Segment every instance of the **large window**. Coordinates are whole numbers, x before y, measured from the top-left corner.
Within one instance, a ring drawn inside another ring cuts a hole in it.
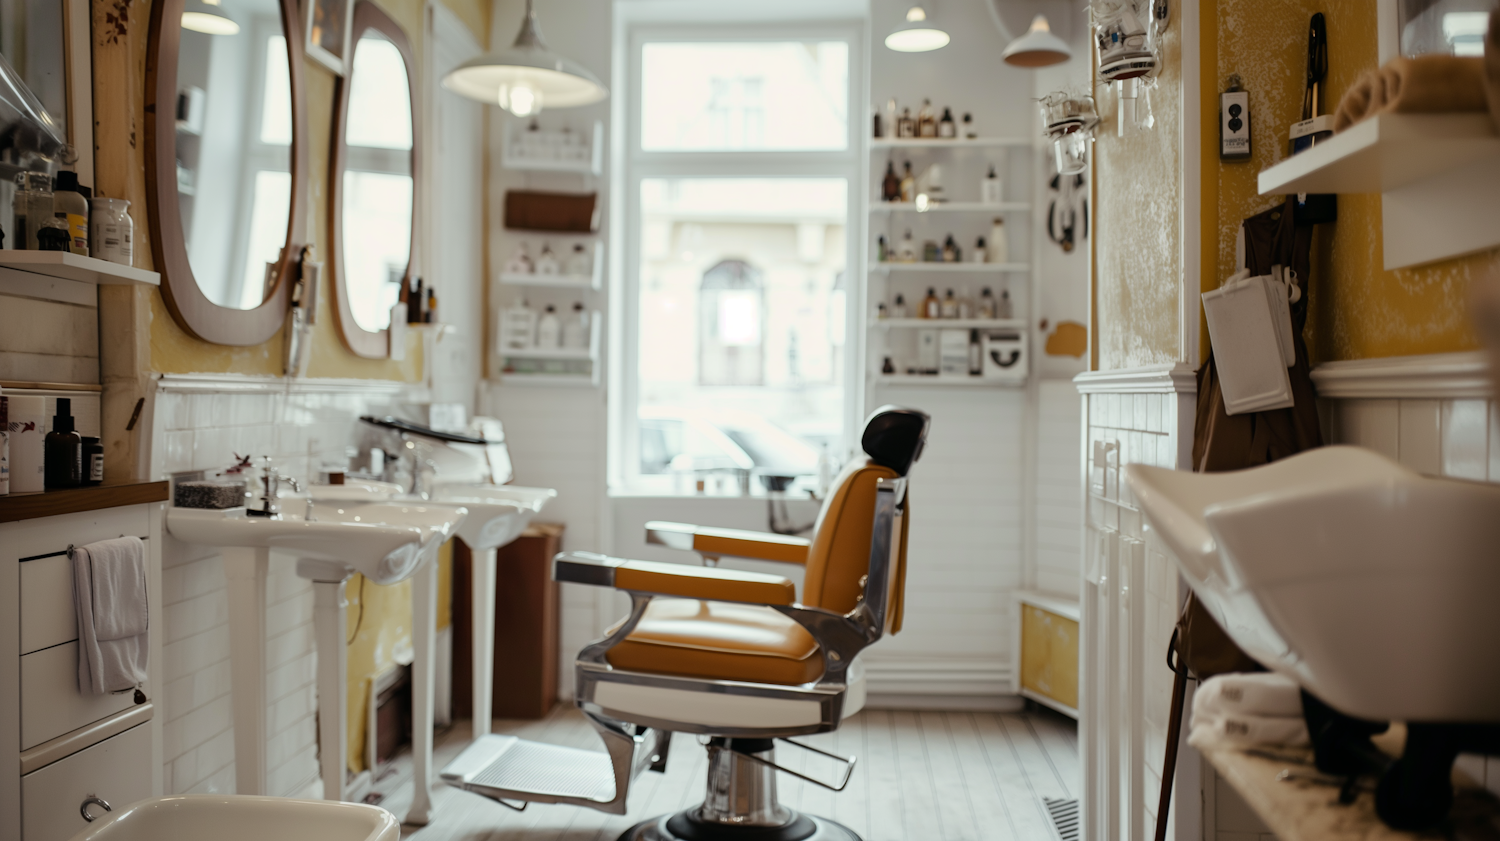
[[[748,476],[751,493],[765,492],[763,476],[795,476],[801,488],[812,486],[822,454],[836,461],[845,450],[851,392],[847,269],[853,264],[848,216],[858,194],[857,128],[849,123],[853,37],[842,34],[769,33],[761,40],[713,41],[646,32],[635,37],[631,156],[627,166],[627,286],[621,407],[613,457],[617,490],[654,493],[741,493]]]

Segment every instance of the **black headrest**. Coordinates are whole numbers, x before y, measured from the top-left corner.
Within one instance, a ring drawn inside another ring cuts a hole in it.
[[[887,405],[875,410],[866,421],[861,441],[862,448],[876,464],[893,469],[901,476],[905,476],[921,455],[931,418],[920,410]]]

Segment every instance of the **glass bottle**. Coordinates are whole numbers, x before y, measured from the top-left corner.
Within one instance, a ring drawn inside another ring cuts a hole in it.
[[[877,262],[886,262],[889,258],[889,254],[888,245],[884,234],[878,236],[876,252],[876,258]]]
[[[987,257],[989,263],[1009,263],[1008,241],[1003,218],[997,218],[993,220],[991,233],[988,239]]]
[[[916,197],[916,180],[912,172],[910,160],[904,163],[904,173],[899,183],[899,187],[900,201],[908,203],[914,202]]]
[[[954,290],[950,288],[946,290],[945,295],[940,305],[940,317],[946,319],[957,319],[959,316],[959,304],[954,294]]]
[[[962,120],[963,124],[964,138],[972,140],[978,137],[976,127],[975,129],[971,113],[966,112],[963,116]]]
[[[981,202],[990,205],[996,205],[1003,202],[1003,185],[996,172],[994,166],[990,165],[987,176],[981,182]]]
[[[903,110],[897,124],[897,137],[907,139],[917,137],[916,120],[912,117],[909,106]]]
[[[1012,301],[1011,301],[1008,290],[1002,290],[1001,296],[998,304],[997,313],[998,318],[1008,320],[1014,318]]]
[[[909,314],[904,297],[901,293],[897,293],[890,311],[891,318],[902,319],[908,318]]]
[[[45,220],[54,218],[54,201],[50,176],[41,172],[20,172],[15,178],[17,187],[14,195],[13,206],[15,230],[14,248],[18,250],[38,250],[37,234]]]
[[[936,263],[942,261],[942,250],[938,243],[934,240],[925,240],[923,247],[923,253],[922,258],[923,262]]]
[[[941,304],[933,287],[929,287],[925,297],[922,302],[919,317],[926,319],[935,319],[941,317]]]
[[[986,262],[986,242],[985,237],[981,236],[977,238],[975,247],[970,251],[970,262],[975,263],[982,263]]]
[[[992,320],[996,318],[997,308],[996,301],[989,287],[984,287],[981,292],[977,309],[979,318]]]
[[[917,133],[920,138],[935,138],[937,134],[937,122],[936,115],[931,105],[930,99],[924,99],[917,120]]]
[[[912,232],[909,228],[905,233],[899,249],[898,256],[899,261],[908,263],[916,261],[916,253],[914,241],[912,236]]]
[[[951,232],[947,236],[942,248],[942,258],[943,262],[959,262],[961,257],[961,251],[957,245]]]
[[[957,125],[953,117],[949,108],[945,107],[941,118],[937,127],[937,136],[941,138],[950,139],[955,139],[957,136]]]
[[[901,200],[901,180],[896,174],[893,161],[889,161],[882,183],[882,200],[888,202]]]

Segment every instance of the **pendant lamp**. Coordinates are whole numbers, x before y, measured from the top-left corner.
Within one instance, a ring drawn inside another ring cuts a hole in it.
[[[1033,68],[1054,65],[1067,61],[1073,56],[1068,44],[1051,32],[1046,16],[1038,14],[1034,19],[1027,33],[1011,42],[1005,49],[1002,57],[1005,62],[1014,66]]]
[[[578,63],[552,52],[545,43],[539,30],[532,0],[527,0],[522,26],[512,47],[495,50],[468,61],[451,71],[443,80],[444,87],[466,97],[501,107],[520,118],[539,113],[543,107],[552,108],[580,106],[596,103],[607,97],[608,91],[594,75]]]
[[[181,24],[184,29],[211,35],[233,35],[239,33],[240,27],[221,7],[221,0],[188,0],[182,13]]]
[[[904,22],[887,36],[884,43],[890,49],[903,52],[924,52],[939,49],[947,45],[951,39],[947,32],[934,26],[929,20],[924,7],[916,4],[907,11]]]

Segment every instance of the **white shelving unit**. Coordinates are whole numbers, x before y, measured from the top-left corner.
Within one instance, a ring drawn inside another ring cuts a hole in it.
[[[502,349],[497,353],[502,362],[501,381],[508,383],[525,383],[554,386],[572,385],[577,386],[592,386],[598,384],[600,371],[599,356],[601,337],[602,314],[595,310],[590,312],[588,346],[584,348],[546,348]],[[547,370],[547,362],[561,363],[565,367],[570,363],[587,362],[589,369],[585,372]],[[512,370],[516,359],[540,364],[541,370]]]
[[[131,285],[160,286],[160,274],[96,258],[64,252],[17,250],[0,250],[0,268],[7,268],[64,280],[97,285]]]
[[[919,262],[908,263],[898,262],[876,262],[871,267],[871,272],[905,272],[986,274],[1026,272],[1032,267],[1027,263],[975,263],[957,262],[953,263]]]
[[[1018,202],[1010,202],[994,204],[975,202],[944,202],[929,204],[924,208],[913,202],[878,202],[871,205],[871,214],[892,213],[971,213],[988,214],[1029,211],[1031,207],[1030,203]]]
[[[875,138],[870,141],[871,150],[932,148],[959,149],[994,148],[1012,147],[1031,148],[1035,142],[1029,137],[995,137],[968,139],[942,138]]]
[[[1385,269],[1396,269],[1460,256],[1500,245],[1500,227],[1494,223],[1500,216],[1500,138],[1488,113],[1455,114],[1385,114],[1360,122],[1327,140],[1258,174],[1260,194],[1341,193],[1381,193]]]
[[[596,240],[593,244],[592,274],[588,275],[558,275],[520,274],[500,272],[497,279],[503,285],[520,286],[538,288],[597,290],[602,287],[603,267],[603,244]]]
[[[1006,380],[992,379],[976,376],[911,375],[888,375],[882,374],[876,380],[882,385],[896,387],[933,387],[1006,388],[1015,388],[1024,387],[1025,380]]]
[[[932,329],[1011,329],[1015,330],[1024,329],[1026,322],[1020,319],[962,319],[879,318],[872,320],[872,326],[878,329],[898,329],[902,328],[921,329],[925,328]]]
[[[521,143],[528,128],[513,120],[505,133],[502,148],[501,166],[506,169],[521,171],[572,173],[597,177],[602,172],[602,121],[595,121],[587,135],[588,142],[581,148],[582,158],[559,159],[524,154],[525,144]],[[547,131],[546,136],[551,137],[561,135],[562,132]]]

